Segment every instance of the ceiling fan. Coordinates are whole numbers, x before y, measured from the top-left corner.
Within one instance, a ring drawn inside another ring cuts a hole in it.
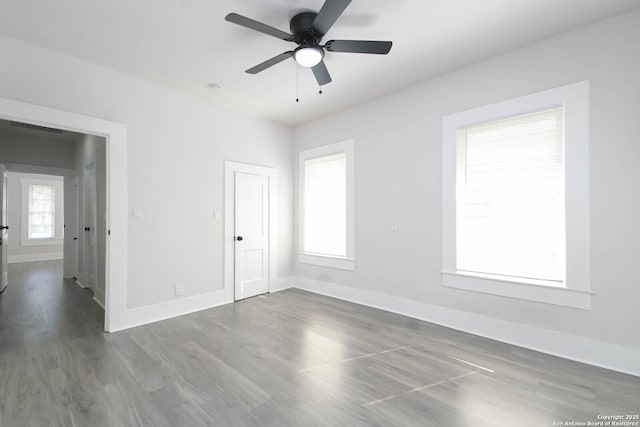
[[[292,57],[300,66],[311,68],[319,85],[324,85],[330,83],[332,79],[323,60],[326,51],[333,52],[359,53],[370,54],[387,54],[392,46],[392,41],[337,40],[331,40],[321,45],[322,39],[349,5],[352,0],[326,0],[319,12],[301,12],[291,18],[290,25],[291,34],[273,27],[235,13],[230,13],[225,17],[226,21],[287,41],[296,43],[298,47],[291,51],[284,52],[245,71],[250,74],[256,74],[285,60]]]

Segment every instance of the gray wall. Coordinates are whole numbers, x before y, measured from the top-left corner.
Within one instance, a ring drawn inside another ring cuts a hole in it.
[[[296,151],[353,138],[355,142],[356,206],[356,272],[351,272],[295,263],[296,275],[408,299],[630,347],[640,348],[640,337],[637,326],[640,322],[638,274],[633,269],[640,255],[639,193],[640,113],[640,12],[634,12],[565,34],[449,74],[358,107],[300,126],[295,133]],[[590,174],[591,238],[593,309],[586,311],[447,288],[441,285],[442,119],[445,115],[587,79],[591,85]],[[400,232],[390,233],[391,221],[397,221]]]
[[[214,220],[214,210],[224,211],[224,161],[229,160],[273,167],[278,170],[278,277],[289,276],[292,271],[292,192],[292,130],[284,126],[232,112],[193,97],[110,69],[4,36],[0,36],[1,97],[123,123],[127,126],[127,164],[128,205],[130,209],[141,208],[145,212],[142,220],[129,219],[128,236],[127,308],[134,308],[175,301],[174,285],[184,283],[184,298],[223,290],[223,256],[224,220]]]
[[[0,161],[7,163],[17,163],[49,167],[72,169],[75,167],[74,162],[74,142],[51,139],[45,132],[40,136],[26,135],[0,128]],[[46,140],[46,144],[42,143]]]

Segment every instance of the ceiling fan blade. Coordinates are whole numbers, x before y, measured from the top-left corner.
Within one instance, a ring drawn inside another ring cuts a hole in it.
[[[373,41],[351,40],[331,40],[326,43],[325,47],[328,51],[333,52],[361,53],[370,54],[388,54],[392,46],[392,41]]]
[[[326,0],[322,7],[315,18],[312,27],[321,34],[326,34],[350,3],[352,0]]]
[[[293,41],[293,36],[290,34],[273,27],[235,13],[229,13],[225,18],[226,21],[269,35],[287,41]]]
[[[313,73],[317,81],[320,86],[330,83],[332,79],[323,60],[316,65],[312,69]]]
[[[253,67],[247,70],[246,69],[246,73],[252,74],[256,74],[289,58],[292,57],[293,53],[292,51],[288,51],[276,56]]]

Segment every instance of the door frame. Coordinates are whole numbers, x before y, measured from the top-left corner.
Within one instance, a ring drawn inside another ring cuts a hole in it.
[[[8,285],[8,237],[9,233],[8,218],[8,172],[4,164],[5,163],[0,163],[0,226],[6,226],[7,228],[0,229],[0,256],[0,293],[2,293]],[[3,239],[6,232],[7,239]]]
[[[96,292],[99,288],[98,247],[97,227],[98,219],[98,214],[97,179],[96,162],[93,161],[83,167],[83,195],[82,199],[83,203],[81,216],[83,227],[82,242],[83,264],[83,270],[84,287],[91,289],[94,293],[94,299],[96,299]],[[93,240],[94,246],[91,248],[91,241],[92,237],[84,232],[84,227],[87,227],[87,215],[93,208],[93,218],[90,218],[89,222],[94,229],[88,233],[95,233]],[[88,203],[87,191],[93,191],[93,203]],[[91,279],[91,272],[88,267],[93,262],[93,282]],[[87,184],[89,175],[93,176],[90,188]]]
[[[277,206],[278,202],[277,195],[277,169],[270,167],[230,161],[225,161],[224,198],[224,293],[225,301],[235,301],[235,232],[235,172],[265,176],[268,178],[269,190],[269,205],[268,209],[269,215],[269,293],[277,277]]]
[[[83,115],[13,100],[0,97],[0,118],[3,119],[104,137],[106,141],[106,216],[107,232],[105,262],[105,309],[104,330],[110,332],[128,327],[126,300],[127,295],[128,207],[127,162],[127,126],[123,124]]]
[[[74,215],[72,227],[73,229],[71,239],[73,251],[73,277],[75,277],[77,282],[81,273],[80,266],[80,225],[81,221],[80,214],[80,192],[79,177],[74,176],[70,184],[73,191],[73,195],[74,199],[73,204],[73,209]],[[65,257],[68,255],[65,252]]]

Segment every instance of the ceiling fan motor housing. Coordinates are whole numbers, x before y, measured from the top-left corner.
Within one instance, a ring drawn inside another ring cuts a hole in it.
[[[302,12],[293,17],[290,22],[290,29],[296,43],[302,46],[318,46],[321,40],[324,35],[315,30],[312,26],[317,14],[314,12]]]

